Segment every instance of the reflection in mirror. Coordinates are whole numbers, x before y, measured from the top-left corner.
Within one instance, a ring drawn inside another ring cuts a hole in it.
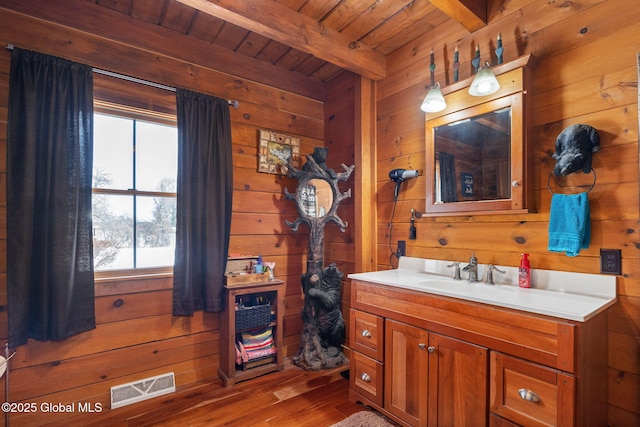
[[[326,215],[331,209],[333,202],[333,194],[332,189],[329,183],[322,179],[310,179],[306,185],[300,185],[297,190],[298,194],[298,199],[302,211],[309,217],[316,218],[320,218]]]
[[[511,197],[510,175],[511,115],[511,106],[502,109],[434,128],[435,167],[434,188],[434,203],[506,199]]]

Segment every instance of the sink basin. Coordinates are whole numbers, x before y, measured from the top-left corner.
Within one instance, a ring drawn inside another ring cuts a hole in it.
[[[616,299],[616,277],[591,274],[561,272],[545,270],[532,270],[533,288],[520,288],[517,284],[517,267],[499,267],[504,273],[494,276],[497,284],[489,285],[482,281],[469,283],[466,279],[456,280],[452,279],[453,271],[448,266],[452,262],[411,258],[402,263],[408,257],[401,257],[401,261],[398,269],[364,273],[348,274],[349,278],[439,295],[557,317],[571,320],[584,321],[615,303]],[[486,266],[479,263],[478,278],[485,278]]]
[[[483,282],[469,282],[465,280],[457,280],[438,277],[421,281],[415,284],[415,289],[427,292],[436,292],[443,295],[465,298],[472,298],[486,302],[492,302],[501,300],[501,294],[511,294],[518,291],[519,288],[515,286],[499,284],[490,285]]]

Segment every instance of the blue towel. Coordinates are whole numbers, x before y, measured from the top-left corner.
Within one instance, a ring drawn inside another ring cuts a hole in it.
[[[587,193],[583,193],[564,195],[566,194],[553,194],[551,202],[549,228],[549,235],[548,250],[554,252],[565,252],[569,256],[578,256],[580,249],[588,249],[590,242],[590,218],[589,203]]]

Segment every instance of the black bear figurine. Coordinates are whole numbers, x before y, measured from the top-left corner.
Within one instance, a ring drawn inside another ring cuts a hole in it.
[[[589,125],[577,124],[565,128],[557,137],[555,146],[556,152],[552,157],[557,160],[554,170],[555,176],[562,176],[567,175],[580,169],[585,173],[589,173],[592,169],[592,153],[599,151],[600,141],[600,137],[598,131]]]

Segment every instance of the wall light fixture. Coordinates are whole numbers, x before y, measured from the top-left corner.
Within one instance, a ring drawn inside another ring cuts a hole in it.
[[[473,96],[484,96],[492,94],[498,91],[500,85],[489,65],[488,61],[485,61],[485,64],[478,71],[468,91],[469,94]]]
[[[440,84],[437,82],[429,90],[420,107],[422,111],[429,113],[440,112],[446,108],[446,103],[440,88]]]

